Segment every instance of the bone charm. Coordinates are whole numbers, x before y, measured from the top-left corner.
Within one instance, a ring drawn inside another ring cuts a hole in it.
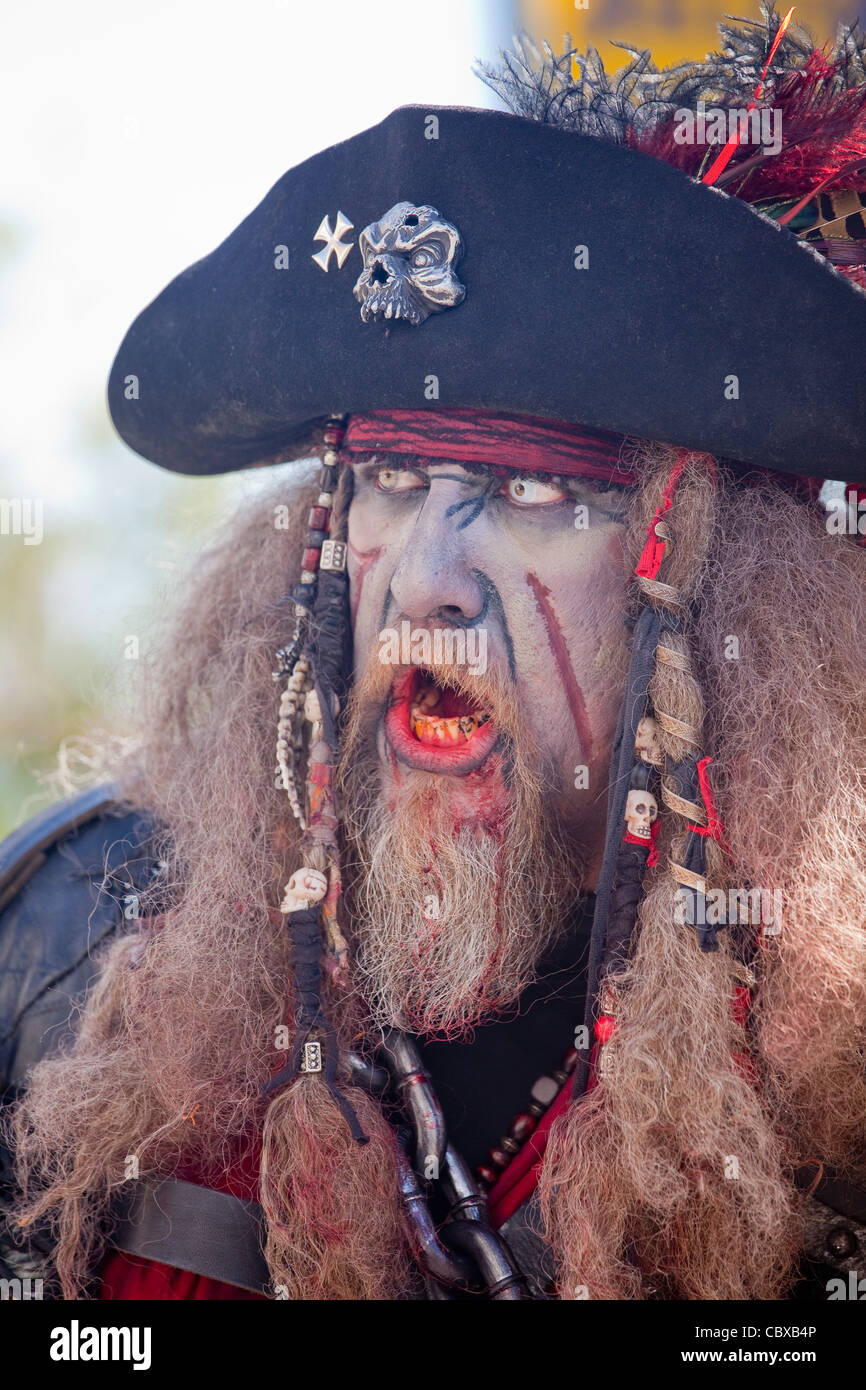
[[[327,890],[327,881],[325,875],[316,869],[304,868],[293,873],[285,889],[285,894],[279,910],[285,914],[307,908],[323,899]]]
[[[632,790],[628,794],[625,816],[628,830],[635,837],[649,841],[651,837],[651,827],[658,815],[658,806],[655,796],[648,791]]]
[[[655,719],[645,716],[639,721],[636,732],[634,748],[635,753],[643,762],[656,766],[662,766],[663,760],[660,738],[659,727]]]
[[[319,698],[315,689],[311,689],[307,694],[304,701],[304,717],[312,725],[310,737],[312,744],[322,739],[323,728],[322,713]]]

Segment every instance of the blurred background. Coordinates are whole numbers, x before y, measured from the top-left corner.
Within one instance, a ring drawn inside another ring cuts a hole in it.
[[[493,95],[470,71],[473,58],[494,59],[519,25],[560,51],[566,31],[576,46],[597,45],[611,68],[624,62],[610,38],[649,47],[660,64],[714,49],[724,0],[438,0],[432,7],[399,0],[244,0],[148,0],[147,5],[118,0],[11,0],[4,10],[0,67],[0,120],[5,135],[0,199],[0,522],[13,499],[42,505],[42,539],[5,524],[0,532],[0,836],[57,795],[44,782],[67,738],[94,726],[123,733],[123,697],[154,620],[215,525],[264,480],[260,472],[221,479],[189,479],[163,473],[134,456],[113,436],[103,390],[114,353],[130,321],[182,268],[211,250],[235,227],[286,169],[322,148],[375,123],[402,103],[496,105]],[[858,14],[858,0],[803,0],[795,12],[821,43]],[[744,0],[735,13],[758,19],[758,0]]]

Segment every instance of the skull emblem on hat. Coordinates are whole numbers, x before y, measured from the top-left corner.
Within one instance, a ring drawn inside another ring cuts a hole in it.
[[[655,796],[648,791],[632,790],[628,794],[625,816],[628,829],[631,834],[641,839],[649,840],[651,836],[651,827],[658,815],[658,806]]]
[[[457,278],[454,268],[464,251],[460,233],[431,206],[401,202],[391,208],[379,221],[369,224],[360,235],[358,244],[365,266],[354,287],[354,295],[360,303],[362,320],[403,318],[413,325],[422,323],[429,315],[458,305],[466,295],[465,287]]]

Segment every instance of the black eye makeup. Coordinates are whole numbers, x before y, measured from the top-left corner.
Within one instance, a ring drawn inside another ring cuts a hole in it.
[[[624,488],[612,488],[594,480],[498,467],[494,470],[481,464],[459,464],[465,476],[439,473],[439,477],[452,476],[468,484],[477,479],[483,486],[480,491],[449,508],[449,514],[469,510],[459,525],[465,525],[476,517],[487,501],[501,501],[517,510],[530,511],[554,510],[566,505],[582,504],[609,520],[623,522],[627,509],[627,494]],[[388,454],[386,459],[374,454],[354,465],[356,475],[378,492],[393,496],[417,492],[429,487],[431,464],[415,455]]]

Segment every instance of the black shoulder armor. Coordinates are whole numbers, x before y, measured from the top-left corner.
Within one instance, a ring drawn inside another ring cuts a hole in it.
[[[93,955],[110,937],[135,922],[138,895],[152,882],[157,867],[147,848],[153,826],[146,813],[119,807],[113,785],[98,787],[52,807],[16,830],[0,846],[0,1090],[21,1088],[27,1070],[68,1036],[72,1000],[80,999],[97,972]]]

